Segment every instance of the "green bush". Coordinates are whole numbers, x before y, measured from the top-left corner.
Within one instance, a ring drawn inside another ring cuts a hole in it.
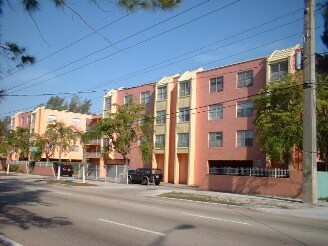
[[[16,164],[11,164],[13,165],[9,165],[9,172],[23,173],[21,172],[23,172],[20,168],[20,166]]]

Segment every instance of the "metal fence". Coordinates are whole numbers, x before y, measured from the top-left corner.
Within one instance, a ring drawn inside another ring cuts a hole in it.
[[[214,175],[221,175],[242,176],[248,176],[265,177],[284,178],[288,178],[289,176],[289,170],[287,169],[279,169],[277,168],[273,169],[253,168],[232,168],[228,167],[220,168],[213,167],[209,169],[209,174]]]
[[[85,179],[87,180],[91,180],[109,182],[122,183],[126,183],[127,181],[127,169],[125,165],[106,165],[103,167],[98,166],[100,165],[90,164],[86,164],[85,169]],[[77,176],[78,180],[83,178],[83,166],[84,165],[80,164],[77,171]],[[100,173],[104,174],[106,175],[100,175],[102,174]],[[103,168],[103,170],[100,169]]]

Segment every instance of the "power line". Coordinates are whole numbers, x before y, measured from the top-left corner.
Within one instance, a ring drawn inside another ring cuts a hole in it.
[[[197,7],[201,6],[203,4],[211,0],[207,0],[175,15],[162,21],[150,26],[123,39],[105,47],[80,58],[69,63],[65,65],[51,71],[47,73],[34,78],[28,81],[22,83],[18,85],[12,87],[6,90],[11,90],[20,86],[34,81],[40,78],[44,77],[57,71],[67,67],[98,53],[118,44],[142,33],[148,30],[166,22],[183,14],[192,10]],[[147,41],[171,31],[195,21],[202,18],[229,6],[238,2],[242,0],[237,0],[234,2],[229,4],[208,13],[192,20],[181,25],[175,28],[170,29],[170,30],[155,36],[145,41],[140,42],[136,44],[120,50],[102,58],[88,64],[90,65],[103,59],[113,55],[118,54],[129,49]],[[22,88],[25,89],[27,88]]]

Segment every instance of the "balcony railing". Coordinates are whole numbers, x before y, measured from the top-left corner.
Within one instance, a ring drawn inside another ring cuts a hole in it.
[[[229,168],[231,167],[217,168],[213,167],[209,169],[209,174],[214,175],[221,175],[242,176],[250,176],[265,177],[284,178],[288,178],[289,176],[289,170],[287,169],[276,169],[278,168],[273,169],[253,168]]]
[[[99,152],[86,152],[85,155],[86,158],[100,158],[101,157],[101,153]]]
[[[88,145],[101,145],[101,139],[91,139],[88,143]]]

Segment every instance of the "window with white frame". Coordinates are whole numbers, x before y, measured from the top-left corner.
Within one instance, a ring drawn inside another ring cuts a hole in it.
[[[106,149],[109,147],[109,138],[103,138],[103,148]]]
[[[141,104],[146,104],[150,103],[150,96],[151,96],[149,91],[145,92],[142,92],[141,95]]]
[[[24,123],[25,119],[26,118],[22,117],[20,119],[20,125],[24,125],[25,121]]]
[[[161,86],[157,88],[157,100],[159,101],[168,99],[167,98],[167,86]]]
[[[30,124],[31,122],[31,116],[28,116],[27,119],[27,123]]]
[[[241,102],[237,102],[237,117],[245,117],[252,116],[253,114],[253,102],[251,101],[245,101]]]
[[[177,136],[178,136],[177,147],[189,147],[189,133],[178,133]]]
[[[270,65],[270,80],[274,81],[275,80],[281,80],[283,76],[287,74],[288,72],[288,61],[282,61],[284,62],[280,62],[273,64]]]
[[[72,121],[72,125],[80,125],[81,120],[79,119],[81,118],[73,118]]]
[[[209,108],[209,120],[215,120],[222,119],[223,117],[223,108],[222,104],[213,104],[215,105],[210,105]]]
[[[222,91],[223,89],[223,77],[218,77],[210,79],[210,93]]]
[[[222,132],[210,132],[209,135],[209,147],[222,147]]]
[[[252,86],[253,84],[253,72],[251,69],[250,71],[246,71],[244,72],[238,73],[238,88],[247,87]]]
[[[34,112],[31,116],[31,123],[35,123],[35,115]]]
[[[179,122],[186,122],[190,121],[190,109],[188,108],[180,108],[179,111]]]
[[[249,147],[253,146],[253,131],[249,131],[241,130],[242,131],[237,131],[237,147]]]
[[[79,152],[79,146],[76,145],[72,145],[71,148],[71,152]]]
[[[133,95],[126,95],[124,98],[124,103],[125,105],[132,104],[133,100]]]
[[[156,114],[156,123],[157,125],[164,124],[165,124],[166,120],[166,111],[164,110],[162,111],[157,111]]]
[[[15,119],[13,118],[11,118],[11,127],[12,129],[15,125]]]
[[[112,98],[110,97],[106,97],[105,100],[105,110],[110,110],[112,105]]]
[[[48,118],[48,122],[52,122],[57,120],[57,116],[55,115],[49,115]]]
[[[156,135],[155,138],[155,148],[159,149],[163,149],[165,146],[165,135],[163,134],[158,134],[160,135]]]
[[[190,95],[191,87],[191,82],[189,81],[182,81],[184,82],[180,82],[179,85],[180,89],[179,90],[179,96],[181,97],[185,96],[189,96]]]

